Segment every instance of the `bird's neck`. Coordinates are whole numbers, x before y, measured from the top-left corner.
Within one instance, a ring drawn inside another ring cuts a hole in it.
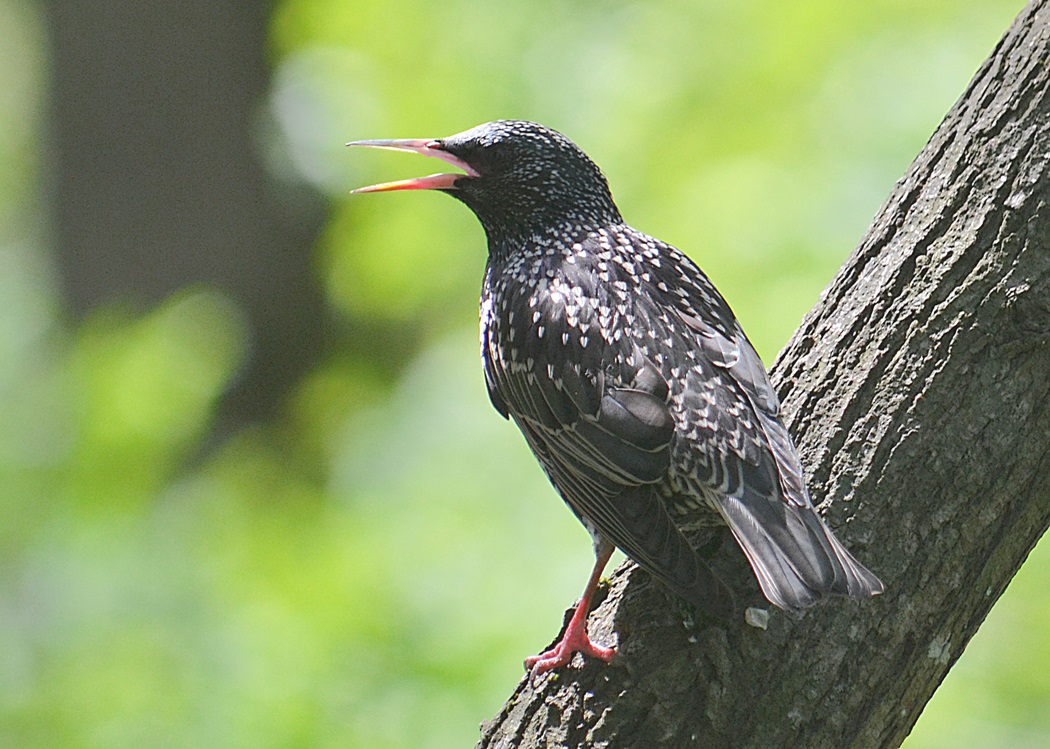
[[[500,263],[521,254],[535,254],[570,246],[603,229],[621,225],[623,221],[617,211],[599,214],[573,214],[531,222],[516,221],[511,225],[502,222],[481,220],[488,242],[488,251],[491,262]]]

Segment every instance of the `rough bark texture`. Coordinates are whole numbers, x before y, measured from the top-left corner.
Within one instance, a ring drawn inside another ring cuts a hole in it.
[[[619,646],[618,662],[609,667],[577,658],[572,666],[534,686],[523,680],[498,717],[483,726],[479,747],[753,747],[853,749],[899,746],[934,691],[1050,522],[1050,174],[1046,171],[1050,154],[1050,7],[1038,0],[1024,10],[880,211],[870,230],[772,368],[817,499],[823,498],[831,524],[855,554],[885,580],[888,592],[871,602],[832,600],[796,622],[772,609],[766,630],[744,625],[723,628],[706,624],[629,564],[615,572],[607,596],[591,616],[591,632]],[[736,589],[751,590],[751,606],[765,606],[735,545],[724,542],[712,559]]]

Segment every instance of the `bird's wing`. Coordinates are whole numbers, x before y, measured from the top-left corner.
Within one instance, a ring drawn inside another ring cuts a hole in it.
[[[687,412],[697,413],[701,433],[694,443],[718,453],[709,457],[711,461],[723,463],[716,475],[724,473],[723,480],[714,482],[723,493],[733,493],[742,484],[769,496],[800,506],[811,506],[798,457],[790,436],[780,420],[780,403],[762,361],[726,302],[705,274],[675,248],[664,246],[664,252],[678,261],[659,271],[663,283],[676,291],[668,295],[675,315],[662,311],[672,327],[680,322],[685,331],[683,347],[693,351],[692,369],[684,376],[683,402]]]
[[[653,486],[648,484],[622,485],[580,465],[577,451],[560,451],[565,442],[573,442],[571,429],[552,438],[543,428],[524,420],[516,419],[523,434],[555,487],[592,533],[597,534],[611,542],[647,571],[660,579],[674,591],[710,614],[724,620],[731,619],[735,610],[734,597],[730,589],[711,571],[675,525]]]
[[[492,310],[491,325],[483,325],[482,346],[487,380],[494,394],[493,401],[503,405],[522,431],[555,487],[585,524],[690,600],[724,617],[732,597],[703,564],[673,522],[654,487],[667,476],[676,426],[669,407],[669,387],[658,369],[628,338],[611,338],[598,322],[603,308],[590,297],[569,298],[578,285],[566,284],[564,289],[540,289],[538,306],[527,309],[536,316],[515,328],[509,312]]]
[[[691,332],[703,359],[687,378],[683,403],[702,403],[712,407],[696,409],[711,430],[695,443],[701,450],[714,448],[718,455],[707,457],[712,464],[721,460],[718,508],[748,558],[767,598],[785,610],[797,612],[830,591],[854,596],[881,593],[882,583],[850,555],[819,517],[809,497],[800,461],[790,436],[780,418],[780,404],[760,358],[735,319],[727,304],[702,272],[687,261],[676,266],[680,282],[676,314]]]
[[[773,475],[769,471],[774,468],[784,501],[804,506],[810,505],[801,466],[791,438],[780,419],[780,403],[759,356],[735,320],[731,326],[714,325],[698,316],[679,310],[679,315],[686,327],[695,333],[699,350],[706,360],[695,378],[686,377],[687,388],[686,399],[701,397],[711,402],[711,414],[708,418],[717,434],[712,434],[711,445],[723,445],[726,459],[741,461],[739,466],[727,465],[728,472],[734,476],[739,469],[743,483],[768,484]],[[689,392],[692,384],[696,392]]]
[[[613,494],[624,488],[656,483],[666,475],[670,462],[670,446],[676,429],[667,403],[669,387],[653,364],[635,351],[632,357],[618,362],[603,351],[608,345],[598,334],[584,347],[579,346],[580,329],[553,318],[528,332],[517,362],[495,369],[493,378],[500,398],[517,421],[530,425],[540,441],[550,446],[558,459]]]

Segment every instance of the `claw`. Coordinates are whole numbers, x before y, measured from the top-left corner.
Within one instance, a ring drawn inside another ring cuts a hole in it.
[[[612,552],[612,545],[603,545],[598,551],[595,565],[583,595],[577,604],[573,615],[557,643],[550,649],[538,655],[525,658],[524,667],[530,671],[530,682],[535,685],[539,677],[551,670],[568,665],[574,653],[579,652],[585,656],[595,657],[608,664],[616,654],[615,649],[592,642],[587,632],[587,619],[593,594],[600,579],[601,574]]]
[[[550,649],[540,654],[526,658],[524,662],[525,668],[530,671],[530,680],[533,684],[537,683],[538,678],[549,671],[568,665],[576,652],[601,660],[608,664],[616,654],[616,649],[592,642],[587,634],[584,617],[583,626],[573,627],[571,623],[558,643]],[[576,621],[575,614],[572,621]]]

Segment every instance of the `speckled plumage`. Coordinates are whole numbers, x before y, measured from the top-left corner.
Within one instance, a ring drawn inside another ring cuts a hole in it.
[[[795,449],[779,415],[780,404],[760,360],[725,301],[701,270],[679,251],[624,224],[599,168],[566,137],[534,123],[501,120],[440,140],[412,143],[470,171],[433,184],[401,183],[389,190],[436,186],[473,209],[487,233],[489,257],[481,299],[481,348],[486,384],[494,408],[517,424],[555,487],[592,534],[599,550],[611,542],[681,595],[709,611],[724,614],[731,610],[731,596],[690,546],[682,529],[711,522],[726,522],[751,563],[766,598],[786,611],[798,612],[829,592],[861,597],[881,592],[882,584],[841,546],[813,508]]]

